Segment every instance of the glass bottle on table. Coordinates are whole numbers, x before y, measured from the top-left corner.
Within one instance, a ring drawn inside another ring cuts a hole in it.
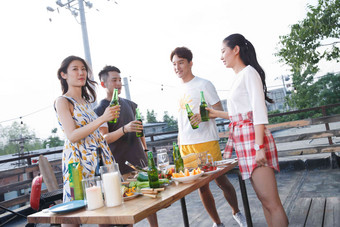
[[[201,100],[200,109],[201,121],[204,122],[208,121],[209,119],[208,111],[204,108],[208,107],[208,106],[205,100],[204,96],[204,92],[202,91],[200,91],[200,96]]]
[[[110,103],[110,107],[119,105],[118,98],[118,89],[114,89],[114,90],[111,102]],[[117,118],[114,119],[108,122],[111,123],[117,123]]]
[[[141,122],[142,123],[141,115],[139,110],[140,109],[136,108],[136,120]],[[143,129],[141,132],[136,132],[136,136],[139,137],[143,137],[144,135]]]
[[[191,109],[189,105],[190,104],[185,104],[186,109],[188,117],[190,123],[192,127],[192,129],[196,129],[200,126],[196,125],[196,126],[192,124],[191,124],[190,119],[194,114]]]
[[[180,152],[178,145],[177,146],[176,142],[173,142],[173,152],[175,167],[175,172],[178,173],[181,171],[184,172],[184,163],[182,158]]]
[[[97,147],[96,152],[97,153],[96,162],[97,165],[95,171],[95,176],[99,176],[99,178],[101,174],[100,173],[100,167],[103,166],[104,166],[104,162],[102,158],[102,149],[101,147]]]
[[[96,185],[99,187],[101,187],[103,193],[104,193],[102,185],[102,180],[100,170],[101,167],[105,166],[104,164],[102,152],[102,148],[101,147],[97,147],[96,152],[97,153],[96,162],[97,165],[95,169],[95,175],[94,179],[96,179]]]
[[[160,186],[158,174],[158,169],[156,168],[154,160],[152,151],[148,151],[147,153],[148,159],[148,169],[147,173],[148,173],[149,184],[150,188],[159,188]]]

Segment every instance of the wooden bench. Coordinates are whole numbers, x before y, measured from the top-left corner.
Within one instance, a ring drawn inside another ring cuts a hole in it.
[[[295,205],[290,213],[289,224],[290,227],[299,227],[304,226],[308,227],[313,226],[334,227],[340,225],[340,197],[318,197],[314,198],[300,198],[296,200]]]

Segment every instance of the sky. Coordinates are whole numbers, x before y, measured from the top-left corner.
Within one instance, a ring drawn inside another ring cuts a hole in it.
[[[234,74],[231,69],[226,69],[220,59],[222,39],[233,33],[242,33],[255,47],[259,62],[266,72],[268,89],[278,88],[283,82],[275,78],[289,74],[288,68],[278,61],[274,54],[277,50],[280,35],[288,34],[291,26],[306,17],[307,4],[315,5],[317,0],[282,0],[278,1],[268,0],[214,0],[210,1],[196,0],[118,0],[114,1],[100,0],[92,0],[93,5],[91,9],[85,7],[87,27],[94,78],[98,82],[98,72],[106,65],[113,65],[120,68],[122,77],[128,77],[131,99],[139,105],[142,115],[146,116],[147,109],[156,111],[158,120],[162,120],[164,110],[176,117],[177,111],[175,101],[176,88],[180,82],[174,72],[170,57],[171,50],[179,46],[186,46],[193,51],[193,71],[194,75],[210,80],[215,86],[221,99],[225,99],[228,94],[230,77]],[[70,55],[75,55],[85,58],[81,29],[79,18],[75,18],[68,9],[58,7],[53,0],[17,0],[13,1],[2,1],[0,9],[0,27],[1,31],[0,42],[1,81],[0,86],[0,124],[4,127],[10,125],[15,121],[21,122],[19,118],[33,130],[39,138],[45,139],[50,135],[53,128],[58,128],[58,135],[63,137],[53,107],[54,100],[61,95],[60,83],[57,77],[57,71],[63,59]],[[105,96],[102,87],[97,87],[99,101]],[[54,12],[47,11],[46,6],[54,8]],[[327,71],[335,71],[331,66],[327,66]],[[124,90],[120,96],[125,97]]]

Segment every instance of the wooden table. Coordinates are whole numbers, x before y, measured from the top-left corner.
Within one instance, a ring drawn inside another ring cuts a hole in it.
[[[216,173],[200,177],[199,179],[192,183],[180,183],[177,185],[173,182],[170,186],[166,187],[166,190],[160,193],[156,199],[153,199],[145,196],[141,196],[129,201],[124,202],[122,205],[115,207],[103,207],[92,211],[88,211],[84,208],[73,212],[62,214],[56,214],[49,212],[44,212],[42,211],[28,216],[28,223],[48,223],[59,224],[63,223],[68,224],[134,224],[142,220],[152,214],[164,208],[166,208],[181,198],[182,209],[185,225],[188,226],[187,214],[186,210],[184,197],[199,188],[236,167],[238,163],[235,161]],[[245,213],[248,219],[251,217]]]

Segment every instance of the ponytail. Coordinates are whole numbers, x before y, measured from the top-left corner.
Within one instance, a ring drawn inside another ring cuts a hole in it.
[[[250,65],[259,73],[262,83],[266,102],[267,100],[270,104],[275,102],[267,96],[267,88],[265,80],[265,73],[261,66],[259,64],[257,60],[256,53],[255,49],[251,42],[246,39],[243,35],[239,34],[232,34],[224,39],[223,41],[226,45],[232,49],[234,49],[235,46],[239,46],[240,49],[239,54],[240,52],[240,57],[244,64],[246,65]]]

